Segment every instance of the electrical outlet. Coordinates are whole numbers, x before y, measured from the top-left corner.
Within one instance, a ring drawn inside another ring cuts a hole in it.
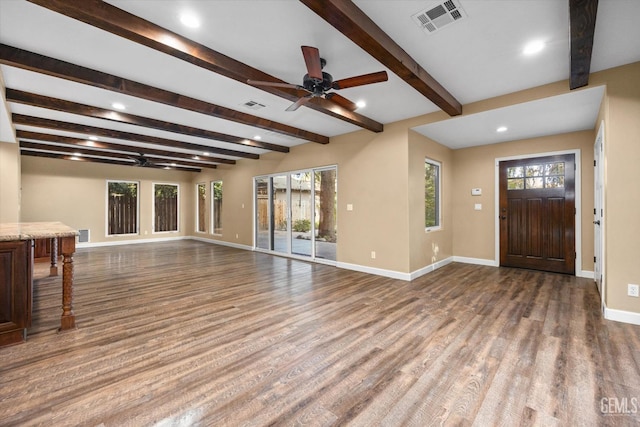
[[[376,253],[375,251],[371,251],[371,259],[375,259],[376,257]]]
[[[628,284],[628,296],[637,297],[639,297],[640,295],[640,285],[634,284]]]

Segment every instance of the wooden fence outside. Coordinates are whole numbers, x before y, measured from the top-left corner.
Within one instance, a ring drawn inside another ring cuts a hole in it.
[[[112,194],[109,196],[108,215],[108,235],[129,234],[137,234],[137,196],[125,194]]]
[[[155,197],[155,207],[154,230],[155,232],[174,231],[178,231],[178,208],[177,204],[178,200],[177,195],[174,197]]]

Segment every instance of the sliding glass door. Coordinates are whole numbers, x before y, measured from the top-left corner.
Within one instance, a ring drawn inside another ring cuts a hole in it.
[[[255,241],[254,245],[256,249],[298,257],[336,261],[337,229],[337,167],[310,169],[281,174],[257,177],[254,179],[255,229]]]
[[[312,246],[311,242],[313,217],[312,214],[312,202],[311,171],[297,173],[291,174],[291,186],[290,190],[291,198],[291,217],[292,231],[290,235],[291,247],[292,253],[296,255],[308,256],[312,256]]]
[[[255,241],[254,245],[257,248],[268,250],[272,249],[271,243],[270,226],[269,222],[271,217],[269,208],[270,202],[270,194],[269,187],[270,179],[265,177],[254,178],[255,210]]]
[[[316,218],[315,222],[316,226],[315,231],[315,257],[331,260],[336,260],[337,228],[337,179],[336,168],[317,170],[314,174],[315,182],[315,206]]]
[[[278,175],[271,178],[271,199],[272,203],[271,208],[271,213],[272,217],[270,222],[272,231],[272,250],[285,254],[289,253],[289,244],[288,240],[290,220],[288,205],[289,205],[288,184],[287,175]]]

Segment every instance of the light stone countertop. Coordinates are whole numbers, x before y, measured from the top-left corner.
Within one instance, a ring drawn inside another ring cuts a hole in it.
[[[61,237],[77,236],[78,232],[70,227],[60,222],[25,222],[21,223],[0,223],[0,241],[12,241],[38,239]]]

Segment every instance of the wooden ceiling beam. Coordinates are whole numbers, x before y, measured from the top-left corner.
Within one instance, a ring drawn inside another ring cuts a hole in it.
[[[183,166],[188,166],[202,168],[216,169],[217,165],[209,163],[202,163],[175,157],[170,159],[162,158],[156,158],[149,156],[147,152],[141,153],[133,153],[127,154],[102,150],[83,146],[66,146],[32,142],[20,140],[20,147],[33,150],[48,150],[73,155],[77,153],[81,155],[96,156],[127,160],[132,161],[143,154],[148,159],[157,163],[178,163]]]
[[[172,148],[179,148],[219,154],[236,157],[252,159],[259,159],[259,155],[255,154],[219,148],[203,145],[180,141],[171,140],[163,138],[103,128],[48,119],[18,114],[12,114],[13,124],[61,130],[85,134],[112,138],[136,142],[160,145]]]
[[[569,0],[570,30],[570,88],[571,90],[588,85],[590,70],[598,4],[598,0]]]
[[[128,124],[186,135],[193,136],[250,147],[285,153],[290,152],[289,147],[274,144],[225,134],[213,131],[196,128],[189,126],[148,118],[126,113],[109,110],[55,98],[7,88],[6,93],[7,101],[74,114]]]
[[[87,141],[87,140],[65,136],[46,133],[27,131],[18,129],[16,133],[22,144],[37,144],[50,147],[51,150],[57,150],[63,148],[72,152],[77,152],[99,156],[114,157],[131,159],[133,156],[137,157],[141,155],[156,157],[156,156],[165,157],[164,161],[168,162],[175,161],[183,163],[195,160],[194,155],[185,153],[177,153],[172,151],[158,150],[153,148],[135,147],[107,142]],[[200,158],[201,162],[192,162],[198,167],[217,168],[216,163],[220,163],[229,164],[229,159],[219,159],[203,156],[195,156]],[[117,153],[105,150],[117,150]],[[223,162],[218,162],[215,160],[223,160]],[[32,141],[38,141],[38,143],[30,142]],[[66,144],[62,146],[56,144]],[[231,162],[236,163],[232,159]]]
[[[138,155],[142,154],[156,156],[161,156],[179,160],[183,159],[188,160],[192,160],[194,155],[190,154],[142,147],[133,147],[133,146],[100,141],[92,141],[84,139],[70,137],[38,132],[28,131],[18,129],[16,132],[17,138],[54,143],[60,143],[81,148],[111,150],[115,150],[133,155]],[[230,159],[213,157],[209,156],[198,156],[207,165],[216,163],[233,165],[237,161]]]
[[[108,164],[135,167],[132,163],[124,161],[111,159],[80,157],[71,156],[64,154],[51,153],[38,151],[34,151],[29,149],[21,149],[21,155],[39,157],[59,159],[83,162],[105,163]],[[169,169],[191,172],[201,172],[201,169],[176,166]],[[151,164],[144,168],[166,169],[168,168],[164,166]]]
[[[171,31],[100,0],[84,0],[80,3],[76,0],[28,0],[33,3],[135,42],[245,84],[248,79],[281,83],[285,82],[270,75]],[[346,109],[328,100],[321,98],[315,98],[306,104],[309,108],[375,132],[382,132],[383,125],[369,118]],[[298,90],[290,90],[273,87],[260,87],[260,89],[294,102],[308,93]]]
[[[299,0],[343,34],[392,71],[445,112],[452,116],[462,114],[462,106],[446,89],[431,76],[405,51],[361,10],[351,0]]]
[[[203,114],[214,117],[268,130],[309,141],[325,144],[329,142],[328,137],[224,107],[116,76],[10,46],[0,43],[0,64],[11,66],[115,92]]]

